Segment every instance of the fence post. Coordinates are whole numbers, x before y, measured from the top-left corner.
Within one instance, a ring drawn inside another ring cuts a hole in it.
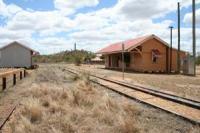
[[[24,77],[26,77],[26,70],[24,70]]]
[[[16,85],[16,74],[14,74],[13,77],[13,85]]]
[[[20,80],[22,80],[22,71],[20,71]]]
[[[6,88],[6,77],[3,77],[2,80],[2,89],[5,90]]]

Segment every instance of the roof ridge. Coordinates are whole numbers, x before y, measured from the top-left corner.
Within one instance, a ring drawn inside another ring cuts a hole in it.
[[[11,45],[17,44],[20,45],[20,46],[30,50],[34,52],[38,52],[29,47],[25,45],[20,43],[21,42],[15,41],[12,42],[8,43],[8,44],[1,47],[0,46],[0,50],[1,50]]]
[[[121,43],[128,42],[129,41],[138,39],[143,38],[154,36],[156,35],[152,34],[149,34],[151,35],[142,36],[135,38],[130,39],[123,41],[119,41],[111,44],[108,46],[118,45],[119,43],[123,44]]]
[[[151,35],[140,36],[130,39],[124,41],[120,41],[112,44],[110,45],[121,43],[130,41],[139,39],[144,38],[151,37],[152,36],[156,36],[153,34],[149,34]]]
[[[117,52],[121,51],[121,47],[120,45],[124,43],[125,45],[125,50],[127,50],[135,46],[136,46],[142,42],[149,39],[150,38],[154,37],[156,38],[157,36],[153,34],[149,34],[151,35],[147,35],[138,37],[131,39],[126,40],[124,41],[118,42],[111,44],[97,52],[98,53],[106,53],[113,52]]]

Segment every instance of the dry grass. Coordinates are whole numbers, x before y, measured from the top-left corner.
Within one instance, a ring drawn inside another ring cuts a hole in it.
[[[71,133],[75,132],[84,133],[99,133],[112,133],[134,133],[139,132],[135,121],[135,117],[138,113],[137,109],[127,103],[119,103],[105,93],[101,91],[97,91],[87,80],[79,80],[75,86],[71,88],[63,88],[56,85],[47,83],[33,84],[28,91],[24,93],[25,98],[21,104],[21,105],[16,111],[7,125],[7,127],[11,132],[20,133]]]
[[[0,104],[10,104],[14,101],[22,101],[20,105],[11,117],[10,121],[5,126],[1,132],[6,133],[54,133],[69,133],[74,132],[81,133],[85,132],[100,133],[132,133],[136,132],[147,133],[172,133],[176,132],[187,133],[199,133],[200,126],[194,125],[175,116],[137,102],[128,99],[118,94],[103,87],[91,85],[88,81],[88,76],[74,77],[71,74],[64,70],[65,65],[53,65],[49,64],[47,65],[43,65],[37,70],[25,79],[23,81],[21,85],[18,85],[13,88],[9,89],[9,93],[2,97],[0,101]],[[112,72],[109,76],[113,76]]]

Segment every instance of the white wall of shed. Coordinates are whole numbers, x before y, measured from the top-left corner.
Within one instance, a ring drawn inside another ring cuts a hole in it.
[[[13,44],[15,45],[11,45],[5,48],[0,51],[1,56],[0,61],[0,67],[27,67],[27,68],[31,66],[31,51],[21,46],[16,44],[17,45]]]

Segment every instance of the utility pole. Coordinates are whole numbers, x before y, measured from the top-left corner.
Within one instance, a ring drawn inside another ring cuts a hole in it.
[[[172,70],[172,31],[174,27],[173,26],[169,26],[170,30],[170,74]]]
[[[192,25],[193,29],[192,27],[193,31],[193,52],[194,66],[194,76],[196,76],[196,9],[195,0],[192,0],[192,8],[193,14],[192,19],[193,27]]]
[[[177,70],[179,74],[180,72],[180,4],[178,1],[178,48],[177,61]]]
[[[122,77],[124,81],[124,44],[122,42]]]
[[[76,51],[76,42],[74,45],[74,51]]]

